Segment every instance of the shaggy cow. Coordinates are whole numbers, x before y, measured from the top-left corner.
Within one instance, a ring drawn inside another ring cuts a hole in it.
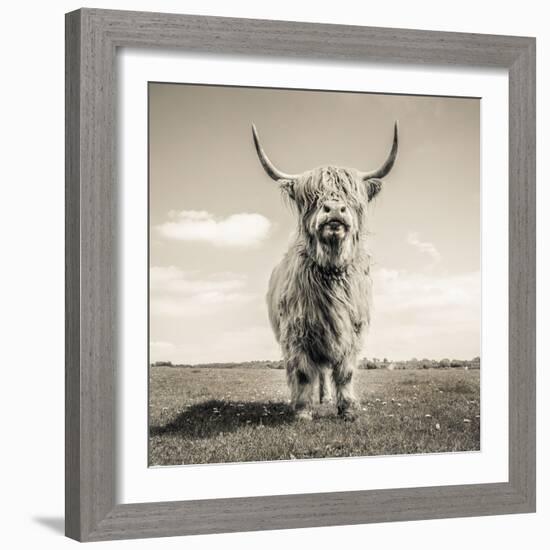
[[[298,215],[298,226],[293,243],[281,261],[272,272],[267,297],[270,322],[283,353],[292,405],[298,418],[311,419],[316,383],[319,387],[321,403],[326,396],[327,382],[335,386],[338,415],[347,420],[355,420],[357,405],[353,390],[353,376],[363,336],[369,326],[371,297],[370,259],[365,249],[365,221],[368,202],[376,196],[382,187],[381,179],[389,173],[396,158],[398,146],[398,132],[396,123],[391,151],[386,161],[378,170],[367,172],[333,166],[324,166],[299,174],[287,174],[277,169],[269,159],[260,144],[256,128],[252,125],[253,138],[257,153],[266,173],[278,183],[285,196],[289,198]]]

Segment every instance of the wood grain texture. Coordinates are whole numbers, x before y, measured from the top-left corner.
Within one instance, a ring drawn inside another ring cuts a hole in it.
[[[68,458],[67,489],[68,498],[67,535],[84,539],[113,508],[114,466],[114,380],[116,360],[115,310],[116,306],[115,262],[116,186],[114,178],[114,52],[100,29],[94,26],[84,12],[76,12],[66,16],[69,38],[67,52],[72,63],[68,80],[69,97],[68,131],[73,142],[68,145],[67,214],[67,266],[68,309],[67,332],[68,345],[67,362],[67,414],[69,425],[66,454]],[[73,56],[70,52],[72,44],[77,46]]]
[[[536,204],[536,132],[535,45],[534,41],[527,47],[522,49],[522,53],[509,69],[509,318],[509,437],[510,444],[509,457],[509,468],[510,482],[526,499],[535,508],[536,469],[535,465],[536,445]]]
[[[66,359],[65,378],[65,439],[65,523],[67,536],[76,537],[80,534],[80,466],[78,449],[80,442],[80,306],[80,258],[80,215],[79,211],[80,201],[79,156],[80,130],[80,18],[78,13],[66,19],[66,96],[65,101],[66,117],[65,154],[66,158],[65,191],[65,247],[65,355]]]
[[[535,511],[535,42],[533,38],[210,17],[84,9],[66,15],[66,514],[66,535],[81,541],[289,528],[527,512]],[[115,385],[117,352],[116,315],[117,307],[116,274],[117,183],[115,160],[115,60],[117,47],[171,48],[210,53],[237,53],[255,56],[317,58],[391,63],[436,64],[508,68],[510,87],[510,226],[510,300],[509,483],[440,487],[134,504],[116,504],[114,492]]]

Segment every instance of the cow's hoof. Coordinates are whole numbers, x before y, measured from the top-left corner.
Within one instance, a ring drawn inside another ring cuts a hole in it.
[[[295,412],[295,415],[296,419],[301,420],[311,421],[313,419],[313,415],[311,410],[307,409],[300,409]]]
[[[339,409],[338,412],[338,416],[344,420],[345,421],[349,422],[353,422],[357,419],[358,415],[357,411],[351,408],[347,408],[343,409]]]

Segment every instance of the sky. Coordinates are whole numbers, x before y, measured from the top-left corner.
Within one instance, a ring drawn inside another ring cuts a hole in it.
[[[399,154],[377,198],[369,204],[367,215],[367,246],[373,258],[372,272],[374,301],[371,328],[360,356],[396,360],[412,358],[471,358],[480,354],[480,104],[477,98],[460,98],[149,83],[150,270],[150,359],[189,364],[275,359],[282,357],[269,325],[265,300],[269,275],[286,250],[296,225],[295,215],[285,203],[277,186],[263,171],[252,143],[251,124],[256,123],[263,147],[278,169],[294,174],[321,165],[331,164],[367,170],[378,168],[390,150],[394,119],[399,121]]]

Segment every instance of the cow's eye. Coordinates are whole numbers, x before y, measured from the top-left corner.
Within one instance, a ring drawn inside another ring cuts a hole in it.
[[[326,205],[324,205],[323,209],[325,213],[329,213],[330,211],[330,207]]]

